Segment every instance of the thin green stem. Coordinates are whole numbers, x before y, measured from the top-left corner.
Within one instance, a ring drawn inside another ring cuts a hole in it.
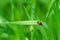
[[[30,20],[30,16],[26,8],[23,6],[25,10],[26,14]]]
[[[56,1],[54,0],[52,0],[50,4],[46,15],[45,20],[48,18],[49,14],[54,2]]]

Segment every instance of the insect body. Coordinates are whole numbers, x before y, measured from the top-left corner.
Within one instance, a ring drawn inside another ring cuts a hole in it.
[[[40,25],[42,25],[42,22],[38,21],[37,23]]]

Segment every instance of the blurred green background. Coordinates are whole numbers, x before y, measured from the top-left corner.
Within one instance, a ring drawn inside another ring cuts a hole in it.
[[[60,0],[0,0],[0,40],[60,40]],[[28,21],[29,20],[39,20],[43,22],[43,24],[41,25],[25,25],[11,24],[5,24],[5,22],[10,22],[23,21]]]

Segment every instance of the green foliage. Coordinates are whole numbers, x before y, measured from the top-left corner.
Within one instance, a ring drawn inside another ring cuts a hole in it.
[[[60,40],[60,0],[0,0],[0,40]],[[12,23],[13,22],[24,21],[28,21],[31,20],[29,21],[34,20],[40,20],[42,23],[42,25],[19,25],[19,23],[17,24]],[[9,22],[11,23],[7,23],[8,22]]]

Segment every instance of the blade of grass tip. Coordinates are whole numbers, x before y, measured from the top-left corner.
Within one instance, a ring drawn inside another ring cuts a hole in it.
[[[55,1],[56,0],[52,0],[50,4],[46,15],[45,20],[48,18],[49,14],[49,12],[50,12],[53,5]]]
[[[46,40],[48,40],[48,36],[46,32],[45,33],[45,29],[43,29],[43,27],[49,30],[47,31],[50,31],[50,28],[46,23],[42,22],[42,28],[40,28],[40,31],[45,39]],[[37,15],[38,19],[40,18],[38,17]],[[43,34],[44,32],[44,36]]]
[[[30,20],[30,16],[26,8],[23,6],[25,10],[26,14]]]
[[[49,26],[44,22],[40,20],[36,20],[39,21],[41,21],[43,25],[41,25],[45,28],[49,30]],[[38,19],[39,19],[38,15],[37,18]]]
[[[46,23],[42,22],[43,25],[41,25],[45,28],[50,31],[51,29]]]

